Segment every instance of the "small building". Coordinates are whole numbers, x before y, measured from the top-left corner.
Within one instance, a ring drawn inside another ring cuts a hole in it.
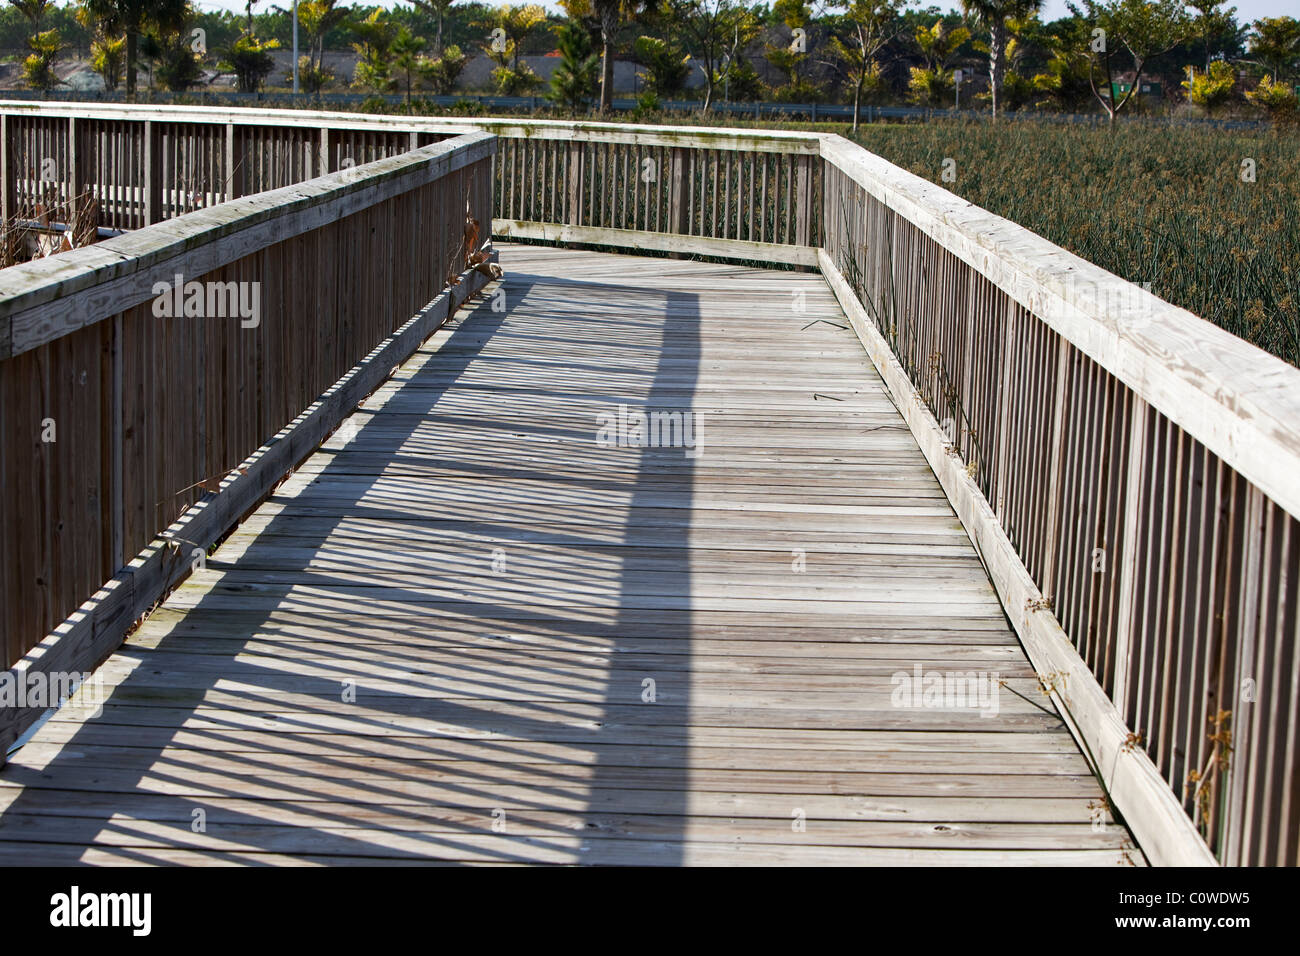
[[[1159,99],[1163,98],[1163,84],[1159,79],[1143,78],[1140,82],[1139,96],[1146,98]],[[1133,86],[1133,79],[1129,78],[1117,80],[1111,84],[1113,100],[1128,95]]]

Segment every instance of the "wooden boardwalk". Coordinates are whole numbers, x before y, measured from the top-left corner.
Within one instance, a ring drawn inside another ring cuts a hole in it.
[[[672,260],[504,246],[503,300],[490,293],[427,343],[101,668],[111,694],[97,720],[60,711],[0,771],[0,863],[171,863],[526,862],[628,864],[1142,864],[1123,826],[1091,824],[1102,793],[1071,737],[1045,700],[967,537],[821,277]],[[608,445],[599,429],[637,411],[691,413],[696,449]],[[985,675],[995,693],[981,702],[899,698],[898,674]]]

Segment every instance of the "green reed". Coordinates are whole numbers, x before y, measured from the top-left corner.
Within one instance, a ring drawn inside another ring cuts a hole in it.
[[[865,147],[991,211],[1012,220],[1125,279],[1150,285],[1156,294],[1293,363],[1300,366],[1300,132],[1293,130],[1230,131],[1203,127],[1129,123],[1115,129],[1036,122],[935,122],[919,124],[864,127],[857,138]],[[945,158],[956,160],[956,182],[940,182]],[[1254,182],[1243,179],[1244,160],[1253,160]]]

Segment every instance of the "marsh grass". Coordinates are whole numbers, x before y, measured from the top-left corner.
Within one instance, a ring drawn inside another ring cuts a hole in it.
[[[1012,220],[1125,279],[1151,283],[1152,292],[1295,364],[1300,366],[1300,132],[1293,130],[1230,131],[1198,127],[1129,123],[1118,129],[1028,122],[1005,123],[936,122],[925,124],[864,127],[856,138],[864,147],[992,212]],[[943,159],[956,160],[956,183],[941,183]],[[1242,181],[1243,161],[1254,160],[1254,182]]]

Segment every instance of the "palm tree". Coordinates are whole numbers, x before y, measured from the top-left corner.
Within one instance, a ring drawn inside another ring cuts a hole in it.
[[[1253,22],[1249,45],[1250,61],[1267,72],[1273,83],[1286,76],[1300,64],[1300,20],[1284,16],[1272,18],[1263,18]]]
[[[961,46],[970,38],[970,32],[965,26],[948,27],[943,20],[936,20],[929,28],[919,24],[915,32],[914,40],[926,69],[938,73],[946,72],[949,65]]]
[[[444,22],[449,8],[457,0],[411,0],[414,6],[424,11],[436,21],[436,31],[433,51],[435,58],[440,57],[443,51],[443,40]]]
[[[546,20],[547,16],[544,8],[537,3],[513,6],[484,7],[487,16],[475,24],[492,31],[492,41],[483,47],[490,57],[500,65],[492,74],[500,94],[512,96],[529,92],[540,80],[525,62],[521,64],[522,51],[525,43]]]
[[[624,5],[623,0],[592,0],[592,5],[600,25],[602,45],[601,58],[601,75],[599,112],[604,115],[611,108],[614,77],[613,50],[615,33],[619,26]]]
[[[126,91],[129,96],[134,96],[136,89],[136,66],[138,58],[138,43],[141,33],[151,24],[166,29],[178,29],[184,24],[187,13],[187,0],[84,0],[84,5],[105,32],[126,34]]]
[[[9,0],[10,5],[14,7],[21,15],[31,23],[34,33],[42,32],[40,28],[42,21],[47,13],[55,7],[55,0]]]
[[[426,38],[412,34],[404,24],[399,29],[389,48],[392,59],[392,65],[403,75],[405,86],[405,97],[408,114],[412,111],[411,100],[413,80],[421,71],[424,60],[421,54],[426,44]]]
[[[300,0],[298,7],[299,22],[307,37],[306,75],[308,85],[316,87],[307,92],[317,92],[332,75],[325,72],[323,65],[323,47],[325,35],[335,26],[342,22],[348,17],[350,9],[337,7],[337,0]]]
[[[989,65],[990,87],[993,117],[997,118],[1006,65],[1005,61],[1009,34],[1008,21],[1027,19],[1040,11],[1044,0],[962,0],[963,11],[989,30]]]
[[[551,76],[548,98],[557,105],[568,109],[572,115],[576,116],[596,90],[599,67],[599,55],[594,52],[590,32],[578,21],[567,22],[557,31],[558,45],[562,60]]]
[[[560,5],[570,19],[588,24],[599,31],[601,43],[601,68],[600,93],[598,111],[603,114],[611,108],[614,80],[614,55],[618,31],[625,25],[653,11],[659,4],[660,0],[560,0]]]

